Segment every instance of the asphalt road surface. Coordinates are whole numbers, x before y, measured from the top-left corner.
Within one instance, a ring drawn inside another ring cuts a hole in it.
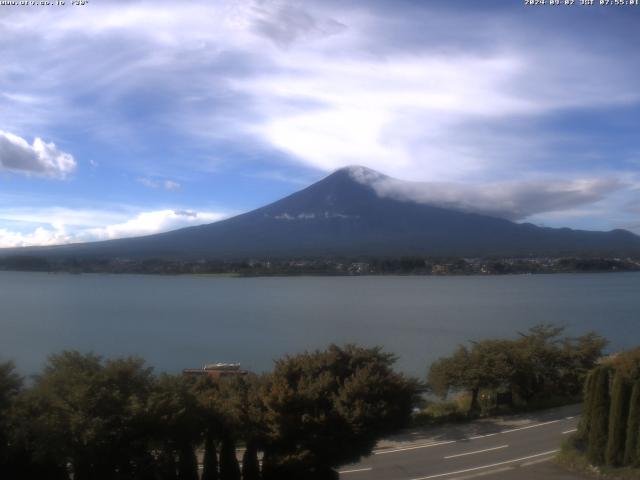
[[[341,480],[428,480],[435,479],[448,480],[479,477],[504,480],[549,479],[565,480],[584,478],[564,472],[549,462],[557,452],[563,439],[577,428],[580,406],[569,406],[528,415],[482,420],[468,424],[413,431],[381,443],[372,455],[355,464],[340,468]]]

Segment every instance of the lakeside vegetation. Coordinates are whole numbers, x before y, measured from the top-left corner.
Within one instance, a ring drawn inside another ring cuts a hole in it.
[[[126,273],[175,275],[184,274],[195,274],[245,276],[346,275],[492,275],[597,272],[625,272],[640,271],[640,258],[618,258],[595,256],[582,256],[507,258],[498,257],[478,258],[443,257],[358,257],[288,258],[225,260],[202,259],[182,260],[158,258],[140,259],[105,259],[60,257],[56,258],[28,255],[0,256],[0,270],[13,271],[65,272],[74,273]]]
[[[604,475],[608,478],[640,478],[640,347],[607,358],[589,372],[584,387],[584,405],[582,418],[577,432],[563,447],[561,455],[561,463],[573,469],[599,475]]]
[[[420,390],[420,383],[392,370],[395,357],[376,348],[367,349],[350,345],[343,347],[331,346],[326,350],[285,357],[277,361],[271,374],[218,379],[204,378],[196,379],[181,375],[155,375],[141,358],[103,359],[97,356],[70,351],[51,356],[41,373],[28,386],[15,372],[13,363],[0,365],[0,477],[12,479],[114,479],[195,480],[199,478],[196,451],[204,450],[202,480],[253,480],[322,479],[337,478],[334,468],[370,453],[378,439],[407,425]],[[241,468],[236,456],[236,447],[241,442],[245,448]],[[258,452],[262,454],[262,468],[258,461]]]
[[[336,478],[336,468],[370,454],[379,439],[410,425],[469,419],[496,413],[541,408],[575,401],[585,377],[601,356],[606,340],[592,333],[575,338],[563,336],[562,328],[541,324],[513,339],[482,340],[460,348],[431,365],[426,384],[392,370],[395,357],[377,348],[363,348],[351,345],[284,357],[276,361],[272,373],[218,378],[157,374],[140,358],[103,359],[97,355],[68,351],[50,356],[41,373],[27,381],[16,374],[13,363],[0,364],[0,474],[3,478],[102,479],[196,480],[321,479]],[[242,462],[238,462],[235,449],[241,444],[244,448]],[[443,400],[433,401],[433,393]],[[199,475],[198,462],[204,467]]]
[[[494,339],[471,342],[470,346],[460,345],[452,355],[439,359],[430,366],[427,379],[432,392],[448,402],[429,405],[431,411],[441,412],[453,418],[464,416],[468,418],[510,411],[543,408],[580,401],[583,384],[588,373],[601,357],[607,340],[595,333],[589,333],[575,338],[564,336],[564,328],[552,325],[537,325],[515,339]]]

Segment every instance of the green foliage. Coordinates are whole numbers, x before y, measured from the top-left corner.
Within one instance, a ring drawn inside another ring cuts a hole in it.
[[[589,426],[587,456],[590,462],[595,465],[602,465],[605,461],[605,453],[607,442],[608,429],[610,405],[610,394],[609,390],[610,378],[610,368],[606,366],[601,366],[596,369],[594,383],[593,387],[594,389]]]
[[[0,420],[5,419],[9,408],[17,395],[20,391],[23,382],[21,377],[15,372],[15,366],[13,362],[0,363]]]
[[[101,358],[91,354],[83,355],[77,352],[64,352],[50,357],[42,375],[37,378],[33,387],[21,398],[16,429],[19,441],[28,442],[35,462],[45,458],[56,459],[60,466],[70,464],[75,478],[109,478],[119,471],[123,477],[132,476],[142,477],[147,464],[146,445],[141,437],[147,424],[145,405],[152,383],[151,372],[140,359],[128,358],[103,362]]]
[[[182,443],[180,447],[178,467],[178,480],[198,480],[198,467],[196,455],[193,446],[187,443]]]
[[[154,437],[163,447],[177,451],[185,444],[194,446],[202,441],[202,426],[205,414],[193,388],[193,380],[182,376],[175,376],[163,374],[158,379],[148,399],[148,411],[153,423]]]
[[[235,442],[233,440],[230,436],[225,436],[221,444],[220,459],[220,480],[241,480],[241,473],[236,454]]]
[[[159,453],[157,460],[157,473],[159,480],[178,480],[177,471],[177,467],[174,452],[164,450]]]
[[[624,375],[620,372],[616,372],[614,377],[611,398],[611,406],[609,418],[609,424],[606,454],[606,463],[610,465],[617,466],[622,464],[624,455],[628,414],[629,412],[630,388]]]
[[[640,378],[640,347],[626,351],[614,356],[609,362],[609,363],[615,370],[629,380],[634,381]]]
[[[633,385],[629,405],[629,413],[627,422],[627,426],[625,448],[623,462],[625,465],[636,466],[640,465],[640,445],[639,441],[640,433],[640,378]]]
[[[498,388],[504,386],[514,374],[512,342],[500,340],[487,340],[480,342],[474,342],[471,349],[461,345],[451,357],[447,357],[437,361],[431,366],[428,377],[428,382],[434,392],[444,397],[452,390],[466,390],[470,392],[471,398],[469,414],[473,415],[479,413],[480,409],[479,398],[480,388]]]
[[[620,467],[634,467],[640,465],[640,347],[632,350],[616,354],[602,360],[599,366],[591,371],[585,383],[583,417],[576,438],[586,444],[587,459],[592,464],[622,471]]]
[[[281,480],[304,478],[336,478],[334,467],[370,452],[378,438],[407,424],[418,393],[418,383],[391,370],[395,358],[376,349],[331,346],[328,350],[287,357],[277,362],[274,373],[261,377],[250,375],[244,377],[196,380],[184,376],[162,375],[156,378],[142,360],[135,358],[104,360],[97,355],[66,352],[51,356],[43,371],[28,389],[21,391],[21,382],[10,364],[0,364],[0,416],[2,437],[0,444],[0,477],[18,479],[45,478],[55,480],[198,480],[196,449],[205,447],[203,480],[241,480],[234,439],[243,440],[247,446],[244,457],[244,479],[251,480],[261,478],[257,450],[265,452],[264,477]],[[219,462],[216,454],[215,441],[222,439]]]
[[[445,398],[450,392],[467,391],[471,399],[469,414],[474,415],[480,412],[479,394],[482,389],[510,391],[525,404],[540,404],[558,397],[570,398],[579,395],[585,377],[600,356],[607,341],[593,332],[577,338],[561,337],[564,328],[540,324],[514,340],[485,340],[472,343],[471,347],[461,346],[450,356],[442,358],[432,364],[428,376],[428,383],[434,393]]]
[[[334,345],[326,350],[286,357],[278,361],[268,383],[263,389],[262,397],[265,407],[265,422],[268,428],[266,444],[275,468],[280,467],[304,473],[305,478],[310,478],[321,470],[357,460],[363,455],[369,454],[379,438],[407,424],[418,393],[418,384],[393,371],[391,367],[395,360],[394,356],[382,352],[379,348],[365,349],[351,345],[341,348]]]
[[[596,376],[596,370],[591,370],[586,377],[583,393],[583,409],[581,418],[578,427],[577,437],[584,440],[588,437],[592,415],[593,404],[594,394],[593,396],[594,388],[594,383]]]
[[[249,442],[243,455],[242,466],[242,480],[260,480],[260,468],[257,453],[258,455],[257,445],[253,442]]]
[[[208,431],[205,438],[204,451],[202,480],[219,480],[217,453],[215,443],[212,432]]]
[[[9,443],[10,441],[7,434],[10,420],[10,410],[22,386],[22,378],[15,373],[15,365],[11,362],[0,363],[0,475],[8,470],[8,465],[10,453]]]

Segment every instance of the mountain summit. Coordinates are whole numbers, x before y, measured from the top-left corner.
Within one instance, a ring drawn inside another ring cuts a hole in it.
[[[488,256],[599,254],[603,255],[640,253],[640,237],[623,230],[600,232],[544,228],[479,214],[460,211],[410,201],[379,196],[371,184],[389,177],[367,168],[356,166],[341,169],[304,189],[264,207],[219,222],[143,237],[44,248],[28,249],[30,254],[39,253],[58,256],[139,258],[151,257],[178,258],[276,258],[342,256],[396,256],[415,255],[438,256]]]

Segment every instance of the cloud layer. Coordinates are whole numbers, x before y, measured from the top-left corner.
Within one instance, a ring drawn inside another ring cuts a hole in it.
[[[225,144],[254,155],[270,147],[290,161],[325,171],[348,165],[362,163],[395,175],[433,181],[467,180],[471,175],[491,179],[510,167],[515,172],[535,172],[545,169],[563,144],[577,145],[579,140],[550,129],[543,133],[540,121],[557,113],[636,105],[640,96],[634,89],[610,87],[631,84],[638,72],[638,61],[623,53],[626,44],[618,45],[621,55],[602,54],[598,48],[580,50],[574,46],[585,40],[605,47],[614,41],[604,32],[582,28],[555,30],[553,20],[468,9],[450,11],[425,4],[392,9],[383,4],[270,1],[180,3],[133,1],[125,5],[103,2],[69,15],[65,12],[10,11],[16,22],[3,24],[7,36],[47,30],[48,55],[40,55],[29,44],[4,47],[10,66],[21,65],[21,89],[9,88],[10,73],[0,75],[0,86],[9,91],[0,101],[10,113],[5,121],[19,129],[36,122],[88,120],[88,134],[96,138],[107,136],[114,142],[137,142],[149,131],[196,138],[217,151]],[[78,87],[74,95],[51,98],[39,93],[35,72],[45,73],[51,85],[62,89],[73,71]],[[566,171],[586,166],[585,158],[564,158]],[[76,38],[84,39],[72,49],[60,48]],[[119,113],[137,106],[135,116]],[[144,128],[140,128],[139,116],[145,116]]]
[[[233,211],[255,207],[291,192],[272,187],[275,182],[319,179],[323,174],[347,165],[363,164],[398,178],[428,182],[421,186],[381,183],[376,187],[381,194],[502,216],[586,228],[612,228],[637,224],[637,214],[623,208],[638,195],[629,185],[638,182],[637,116],[640,112],[640,92],[631,87],[640,74],[640,59],[633,48],[640,41],[633,10],[595,8],[534,9],[466,1],[400,2],[388,0],[321,1],[301,0],[194,1],[138,0],[123,2],[105,0],[80,8],[6,8],[0,21],[0,33],[9,40],[29,38],[30,42],[10,41],[0,44],[0,112],[0,143],[0,170],[52,178],[68,178],[77,167],[74,157],[58,149],[49,139],[69,145],[79,161],[95,166],[73,175],[78,195],[125,194],[145,212],[165,212],[167,190],[180,190],[181,203],[198,212],[211,200]],[[29,242],[41,241],[56,228],[44,226],[44,232],[23,232]],[[132,222],[134,216],[96,226],[106,230],[89,238],[103,238],[110,226]],[[256,179],[244,196],[239,195],[240,176]],[[35,182],[25,187],[14,186],[17,197],[24,197]],[[593,213],[581,223],[575,223],[576,211]],[[0,223],[7,237],[16,230]],[[51,197],[65,205],[60,191]]]
[[[31,145],[25,139],[7,132],[0,131],[0,170],[4,170],[26,174],[40,175],[58,178],[64,178],[76,169],[76,163],[72,155],[61,151],[52,143],[46,143],[40,138],[36,137]]]
[[[119,222],[105,225],[103,222],[113,218],[113,212],[103,211],[70,212],[66,214],[59,211],[53,211],[48,213],[59,218],[48,223],[32,228],[12,229],[0,228],[0,248],[64,244],[81,242],[105,240],[154,234],[186,227],[210,223],[226,218],[226,214],[208,211],[173,210],[167,209],[139,213],[132,217]],[[21,218],[30,217],[32,221],[46,221],[40,213],[36,212],[35,215],[22,215]],[[100,226],[94,226],[97,222]]]
[[[171,180],[159,180],[142,177],[138,179],[138,182],[147,187],[152,188],[163,188],[166,190],[173,191],[181,189],[181,184],[175,181]]]
[[[466,184],[404,181],[385,176],[361,167],[355,167],[350,170],[351,176],[361,183],[371,186],[379,196],[405,201],[409,201],[504,218],[515,221],[522,220],[537,214],[569,210],[581,206],[590,205],[602,200],[610,193],[620,190],[623,186],[618,180],[610,178],[606,179],[593,178],[568,181],[549,180],[527,181],[517,181],[481,184]]]

